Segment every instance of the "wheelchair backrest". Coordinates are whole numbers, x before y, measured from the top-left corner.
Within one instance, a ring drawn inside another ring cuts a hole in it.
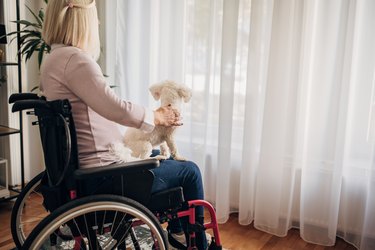
[[[72,190],[75,186],[75,182],[73,177],[73,173],[79,166],[77,144],[74,122],[71,111],[71,106],[68,100],[62,100],[48,101],[43,97],[39,97],[34,94],[24,93],[26,94],[14,94],[9,99],[10,103],[14,102],[12,109],[13,112],[29,109],[34,109],[34,114],[38,117],[38,122],[32,124],[38,124],[39,126],[41,140],[49,186],[58,186],[64,182],[65,187]]]
[[[38,119],[41,140],[44,154],[44,158],[50,186],[59,186],[64,179],[68,187],[74,185],[74,182],[72,177],[73,171],[79,168],[78,163],[77,142],[73,118],[71,112],[71,106],[68,100],[58,100],[47,102],[49,108],[35,108],[35,113]]]

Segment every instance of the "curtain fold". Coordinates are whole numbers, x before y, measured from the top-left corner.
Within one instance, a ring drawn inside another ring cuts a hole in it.
[[[231,1],[224,1],[223,5],[222,36],[222,40],[221,59],[220,63],[221,67],[220,72],[219,91],[219,111],[218,124],[221,124],[218,128],[217,169],[217,176],[231,176],[231,169],[226,166],[231,166],[231,152],[232,144],[231,144],[233,133],[232,129],[234,124],[233,118],[234,108],[235,87],[236,67],[237,36],[239,13],[239,0],[235,0]],[[217,208],[217,213],[223,215],[222,219],[226,220],[230,211],[229,203],[230,205],[230,190],[229,188],[231,179],[227,178],[220,178],[220,181],[216,181],[216,190],[217,190],[215,199]]]
[[[334,245],[337,234],[361,249],[375,249],[375,147],[375,72],[375,2],[371,0],[315,0],[311,1],[291,0],[184,0],[118,0],[116,78],[123,97],[153,107],[158,105],[151,98],[147,89],[150,84],[167,79],[183,82],[193,89],[193,98],[183,109],[184,125],[178,131],[177,140],[181,152],[200,166],[204,180],[206,198],[215,205],[219,222],[225,222],[231,212],[238,212],[240,225],[253,223],[256,228],[280,236],[285,236],[290,228],[298,227],[303,240],[323,245]]]

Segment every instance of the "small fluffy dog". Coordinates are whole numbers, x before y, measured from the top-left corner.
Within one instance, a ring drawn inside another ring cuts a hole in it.
[[[134,158],[144,159],[149,158],[152,152],[152,149],[160,145],[160,155],[154,157],[160,160],[167,159],[171,156],[176,160],[185,161],[185,157],[180,156],[174,139],[174,135],[177,127],[155,126],[154,130],[150,133],[146,133],[138,129],[132,128],[127,129],[124,136],[124,141],[125,147],[131,150],[131,157]],[[188,102],[191,97],[191,90],[186,86],[182,84],[178,84],[172,81],[164,81],[164,82],[152,85],[149,89],[155,100],[160,100],[162,107],[170,105],[179,111],[183,101],[184,103]]]

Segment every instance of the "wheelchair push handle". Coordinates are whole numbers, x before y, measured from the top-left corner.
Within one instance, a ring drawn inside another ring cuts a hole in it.
[[[29,109],[34,109],[35,111],[39,110],[41,112],[49,112],[64,115],[62,116],[67,117],[71,115],[71,105],[67,99],[61,100],[47,101],[44,96],[39,96],[34,93],[14,93],[9,98],[9,103],[12,104],[13,102],[12,112],[22,111]]]
[[[26,100],[37,100],[41,98],[36,94],[34,93],[15,93],[10,96],[8,101],[10,105],[11,104],[17,102],[15,101]]]

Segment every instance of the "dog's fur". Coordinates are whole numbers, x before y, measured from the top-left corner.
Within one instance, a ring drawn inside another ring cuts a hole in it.
[[[179,154],[174,138],[176,127],[155,126],[154,130],[150,133],[146,133],[138,129],[132,128],[128,128],[125,133],[124,140],[125,147],[131,149],[131,157],[135,158],[144,159],[149,158],[152,152],[152,149],[160,145],[160,155],[154,157],[160,160],[167,159],[171,156],[176,160],[183,161],[186,159]],[[178,84],[172,81],[165,81],[161,83],[152,85],[149,89],[155,100],[160,100],[162,107],[170,105],[175,109],[180,110],[182,102],[188,102],[191,97],[191,90],[183,84]],[[126,159],[129,159],[128,155]]]

